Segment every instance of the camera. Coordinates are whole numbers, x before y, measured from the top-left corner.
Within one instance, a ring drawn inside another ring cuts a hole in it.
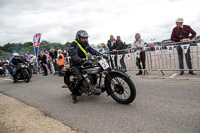
[[[178,38],[180,39],[184,39],[185,38],[184,35],[179,35]]]

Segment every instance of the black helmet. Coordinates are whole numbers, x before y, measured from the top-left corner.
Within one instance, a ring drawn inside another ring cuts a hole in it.
[[[76,39],[80,44],[85,46],[86,45],[88,44],[88,33],[87,32],[83,30],[79,30],[76,35]],[[82,38],[86,38],[86,40],[82,40]]]

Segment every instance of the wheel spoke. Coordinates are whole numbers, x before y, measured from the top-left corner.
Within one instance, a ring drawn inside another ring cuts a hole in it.
[[[113,80],[114,81],[117,83],[120,83],[117,78],[118,77],[114,77]]]

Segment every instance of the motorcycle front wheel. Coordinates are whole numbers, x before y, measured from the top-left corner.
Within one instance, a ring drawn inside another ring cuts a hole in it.
[[[129,104],[134,101],[134,100],[136,96],[136,90],[135,86],[133,82],[130,78],[126,77],[122,74],[118,73],[111,73],[113,74],[109,74],[108,79],[107,77],[106,81],[107,79],[106,86],[108,92],[114,100],[121,104]]]
[[[28,83],[30,80],[29,72],[26,70],[24,70],[23,73],[23,77],[25,82]]]

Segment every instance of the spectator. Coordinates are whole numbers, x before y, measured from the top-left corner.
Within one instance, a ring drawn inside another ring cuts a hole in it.
[[[63,54],[66,59],[67,56],[67,52],[68,51],[64,50]]]
[[[139,33],[136,33],[135,36],[135,41],[133,43],[132,48],[139,51],[140,52],[140,56],[138,57],[136,57],[136,64],[139,70],[139,72],[135,75],[142,75],[143,70],[146,69],[145,62],[145,56],[144,45],[144,41],[145,40],[141,39],[141,37]],[[144,67],[141,67],[140,63],[142,62],[142,66]]]
[[[33,71],[33,74],[37,74],[36,69],[37,71],[36,67],[37,69],[36,64],[36,59],[31,53],[30,55],[30,64]]]
[[[41,63],[40,62],[42,69],[43,67],[44,72],[43,76],[47,76],[48,75],[47,66],[47,58],[45,54],[44,55],[43,51],[40,51],[40,55]]]
[[[27,53],[25,55],[25,60],[28,62],[30,62],[31,58],[29,57]]]
[[[62,68],[64,67],[65,61],[64,55],[62,54],[62,50],[58,50],[58,55],[57,59],[58,57],[57,65],[58,63],[59,76],[62,76]]]
[[[52,73],[52,67],[51,66],[52,58],[49,54],[48,50],[45,51],[45,52],[47,59],[47,65],[50,72],[51,75]]]
[[[57,66],[58,68],[57,63],[57,53],[54,49],[50,49],[49,55],[52,57],[52,60],[54,68],[55,73],[53,74],[56,75],[58,73]]]
[[[108,46],[107,46],[103,43],[102,42],[100,50],[98,51],[103,54],[108,54],[110,50],[109,50]]]
[[[196,36],[196,32],[188,25],[183,25],[183,18],[178,18],[176,21],[176,25],[178,26],[174,27],[174,28],[171,35],[171,40],[177,42],[184,42],[189,41],[195,37]],[[183,51],[180,45],[177,45],[176,47],[178,54],[179,63],[180,75],[183,75],[184,73],[183,55]],[[186,61],[187,67],[188,65],[189,72],[190,74],[195,75],[195,73],[193,73],[191,59],[190,52],[190,48],[189,46],[187,53],[185,55]],[[189,36],[190,32],[193,35]]]
[[[113,54],[115,53],[111,51],[113,50],[112,49],[114,42],[115,44],[115,40],[113,35],[110,35],[110,39],[108,40],[107,45],[110,51],[110,54],[114,55]],[[114,68],[114,66],[112,58],[110,58],[110,60],[112,68]]]
[[[121,51],[124,49],[124,45],[120,38],[120,36],[117,36],[117,39],[115,43],[113,44],[112,48],[113,52],[114,50],[116,54],[120,54],[124,54],[123,51]],[[126,55],[123,55],[121,59],[120,58],[120,63],[122,67],[122,68],[126,70],[126,66],[124,60],[124,56]],[[116,55],[114,61],[115,59],[115,66],[117,66],[117,55]],[[121,50],[120,52],[116,50]]]

